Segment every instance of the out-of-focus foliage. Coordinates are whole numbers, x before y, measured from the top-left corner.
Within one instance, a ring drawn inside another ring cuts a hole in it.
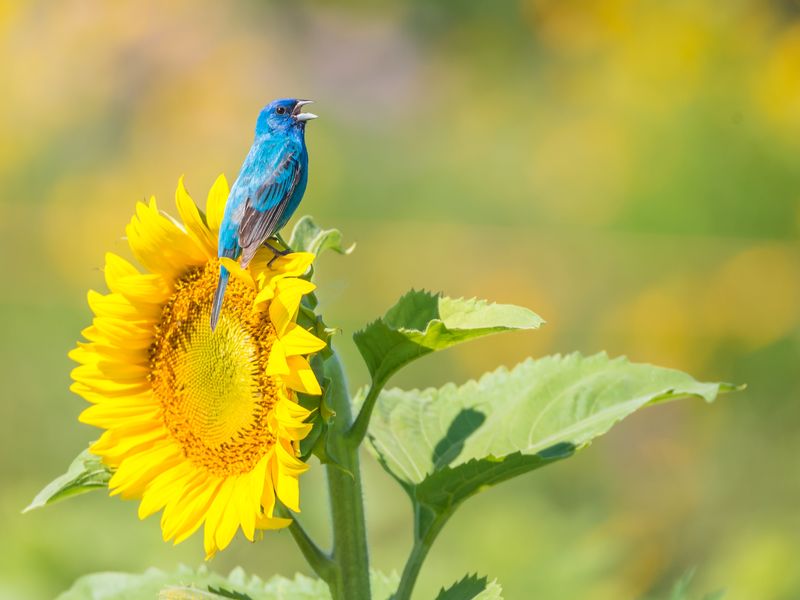
[[[275,96],[313,97],[320,118],[309,126],[311,177],[303,208],[359,244],[347,260],[328,254],[318,267],[319,298],[327,323],[351,333],[413,285],[532,307],[548,321],[542,329],[448,350],[397,375],[397,384],[438,385],[545,352],[602,350],[685,370],[702,380],[747,381],[750,389],[713,405],[657,406],[632,419],[586,454],[471,499],[436,543],[420,580],[419,597],[434,597],[443,582],[456,581],[474,566],[502,582],[505,596],[597,600],[665,595],[686,567],[698,566],[695,590],[727,589],[725,600],[792,599],[800,595],[799,479],[800,219],[800,12],[793,1],[531,0],[445,3],[393,0],[382,2],[153,2],[74,0],[55,3],[32,0],[0,4],[0,77],[5,85],[0,101],[0,267],[4,276],[0,360],[5,400],[0,407],[0,597],[52,597],[85,572],[197,564],[203,554],[196,543],[174,548],[161,542],[157,521],[138,523],[134,504],[110,503],[98,493],[21,517],[27,501],[97,434],[75,420],[83,402],[68,393],[68,351],[89,319],[83,289],[101,286],[103,251],[124,251],[120,236],[134,202],[152,193],[166,201],[183,173],[190,191],[207,188],[221,171],[232,181],[249,146],[257,110]],[[364,477],[376,568],[390,570],[408,551],[406,499],[376,465]],[[240,539],[211,566],[222,573],[239,564],[263,577],[305,569],[286,533],[276,533],[252,550]],[[320,470],[307,476],[303,514],[313,532],[323,528]],[[340,336],[349,366],[359,364],[354,345]],[[366,370],[352,384],[367,383]]]
[[[137,600],[154,597],[160,600],[221,600],[225,599],[242,600],[331,600],[328,586],[324,581],[298,574],[291,579],[277,575],[266,581],[257,576],[247,576],[241,568],[236,568],[226,577],[211,572],[205,567],[194,569],[181,566],[173,572],[167,573],[159,569],[151,568],[141,574],[101,573],[83,576],[68,590],[59,596],[56,600]],[[388,576],[374,571],[371,575],[371,588],[375,600],[388,600],[397,585],[399,578],[396,573]]]

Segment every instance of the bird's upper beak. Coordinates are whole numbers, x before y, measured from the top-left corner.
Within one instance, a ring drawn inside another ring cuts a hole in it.
[[[292,111],[292,116],[298,121],[303,122],[317,118],[319,118],[315,114],[308,112],[300,112],[303,106],[314,102],[311,100],[298,100],[295,106]]]

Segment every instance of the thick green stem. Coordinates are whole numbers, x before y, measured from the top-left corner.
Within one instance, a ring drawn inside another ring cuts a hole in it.
[[[345,435],[352,423],[351,403],[344,371],[335,352],[325,363],[325,375],[330,379],[328,397],[331,407],[336,413],[329,435],[328,445],[331,457],[339,463],[326,465],[333,531],[333,548],[331,556],[334,566],[328,583],[334,600],[370,600],[369,563],[358,448],[348,443]]]
[[[404,568],[398,588],[391,600],[410,600],[413,589],[424,561],[436,538],[451,514],[435,514],[425,507],[417,505],[415,511],[415,531],[414,540],[411,552]]]

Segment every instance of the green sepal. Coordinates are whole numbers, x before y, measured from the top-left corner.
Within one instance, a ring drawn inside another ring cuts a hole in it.
[[[351,476],[352,472],[343,466],[343,461],[337,457],[335,447],[330,442],[331,425],[336,415],[329,401],[330,379],[322,375],[323,371],[322,360],[318,355],[313,358],[311,363],[318,378],[322,383],[322,395],[312,396],[305,394],[298,394],[298,401],[304,407],[313,412],[309,422],[313,424],[312,429],[306,437],[300,443],[301,460],[306,461],[313,455],[317,457],[321,464],[335,466]]]
[[[113,473],[102,461],[98,456],[91,454],[87,448],[79,454],[72,462],[65,473],[55,479],[42,489],[22,513],[45,506],[66,498],[98,489],[105,489]]]

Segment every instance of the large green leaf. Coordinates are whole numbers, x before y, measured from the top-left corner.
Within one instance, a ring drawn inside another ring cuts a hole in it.
[[[346,248],[343,244],[341,231],[334,229],[323,229],[316,224],[311,216],[303,216],[295,225],[287,245],[294,251],[300,251],[309,252],[317,255],[326,250],[332,250],[341,254],[348,254],[353,251],[355,243]]]
[[[54,480],[41,490],[23,512],[39,508],[65,498],[97,489],[106,488],[112,473],[102,462],[100,458],[85,450],[73,460],[66,472]]]
[[[58,596],[57,600],[139,600],[145,598],[164,600],[218,600],[225,599],[248,600],[330,600],[331,596],[324,581],[297,574],[292,580],[279,576],[274,576],[266,582],[255,576],[248,577],[241,568],[235,568],[227,578],[211,572],[204,565],[194,570],[183,566],[170,573],[151,568],[142,574],[131,574],[110,572],[87,575],[77,580],[69,590]],[[386,600],[396,588],[399,580],[396,574],[389,576],[374,572],[371,577],[374,600]]]
[[[542,319],[528,309],[511,305],[493,304],[474,299],[454,299],[424,291],[411,291],[403,296],[385,315],[354,335],[354,339],[374,381],[386,381],[393,373],[404,365],[431,352],[447,348],[461,342],[498,332],[521,329],[535,329],[543,323]]]
[[[441,589],[435,600],[502,600],[502,587],[495,581],[488,582],[486,577],[478,577],[476,573],[472,575],[468,575],[447,589]]]
[[[629,363],[625,358],[609,359],[604,353],[589,357],[573,354],[525,361],[510,371],[502,368],[461,386],[447,384],[441,388],[409,391],[387,390],[380,395],[369,430],[371,444],[387,471],[403,484],[415,500],[440,512],[444,506],[452,506],[483,487],[570,455],[573,449],[585,446],[627,415],[648,404],[682,396],[695,396],[711,402],[719,392],[734,389],[727,384],[699,383],[683,372],[642,364]]]

